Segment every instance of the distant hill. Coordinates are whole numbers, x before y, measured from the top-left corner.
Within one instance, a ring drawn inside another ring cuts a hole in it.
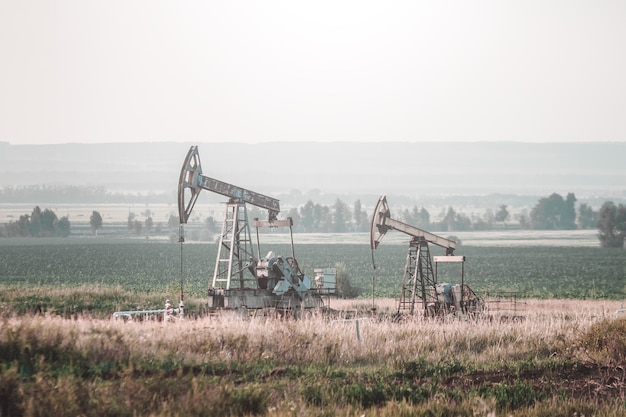
[[[539,195],[573,192],[578,196],[605,196],[626,197],[626,143],[549,143],[545,144],[512,142],[438,143],[401,143],[306,142],[249,144],[237,143],[193,143],[198,146],[204,174],[256,191],[271,195],[317,190],[321,193],[388,195],[393,194],[417,198],[421,196],[502,194]],[[13,145],[0,142],[0,187],[42,184],[104,186],[110,191],[136,193],[158,192],[175,194],[182,163],[191,143],[172,143],[141,143],[33,145]]]

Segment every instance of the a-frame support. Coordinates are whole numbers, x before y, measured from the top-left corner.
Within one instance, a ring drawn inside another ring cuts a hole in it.
[[[226,207],[226,212],[222,228],[215,267],[212,288],[220,288],[228,290],[232,288],[242,289],[247,288],[256,288],[257,284],[255,278],[250,274],[244,274],[245,270],[250,266],[249,263],[253,256],[253,250],[250,229],[247,216],[246,204],[242,202],[229,202]]]
[[[415,237],[410,241],[406,261],[405,270],[403,278],[401,294],[398,304],[398,314],[402,311],[407,311],[411,314],[415,314],[416,305],[421,300],[424,316],[429,315],[428,307],[434,308],[436,305],[436,278],[433,269],[427,240],[423,237]]]

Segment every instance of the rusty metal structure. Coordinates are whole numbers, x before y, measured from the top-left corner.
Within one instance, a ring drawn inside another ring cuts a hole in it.
[[[372,217],[370,233],[370,244],[372,252],[372,262],[375,270],[374,253],[388,231],[395,230],[403,233],[411,237],[408,249],[402,282],[401,292],[398,301],[397,313],[417,314],[419,306],[425,317],[434,317],[452,313],[472,315],[482,312],[484,308],[484,303],[471,289],[464,281],[464,264],[466,260],[464,256],[455,256],[456,242],[399,221],[392,218],[387,201],[385,196],[381,196],[376,206]],[[439,263],[459,263],[461,267],[460,284],[438,283],[437,278],[437,267]],[[446,255],[431,257],[429,245],[435,245],[444,249]]]
[[[209,191],[228,197],[213,275],[208,288],[210,310],[227,309],[250,310],[273,309],[279,312],[298,314],[306,309],[317,309],[323,307],[322,295],[332,292],[335,288],[324,288],[314,284],[301,270],[295,257],[292,230],[293,223],[291,218],[281,220],[277,218],[280,209],[279,200],[203,175],[197,146],[192,146],[188,152],[181,170],[178,189],[178,201],[179,219],[181,226],[187,223],[199,194],[203,190]],[[266,227],[288,227],[291,240],[291,256],[285,257],[277,255],[271,251],[262,257],[259,239],[259,229]],[[246,204],[250,204],[268,210],[268,220],[248,219]],[[256,247],[252,241],[250,223],[254,226],[256,233]]]

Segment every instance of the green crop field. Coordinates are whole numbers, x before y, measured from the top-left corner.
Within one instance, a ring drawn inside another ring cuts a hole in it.
[[[248,317],[233,315],[206,316],[201,314],[216,255],[216,243],[186,243],[182,245],[161,240],[130,239],[73,238],[65,239],[0,239],[0,415],[5,416],[196,416],[372,416],[480,416],[593,415],[614,417],[624,415],[626,321],[615,314],[625,296],[626,252],[586,246],[519,245],[462,245],[455,254],[466,256],[465,280],[480,296],[510,290],[525,294],[521,315],[512,320],[489,316],[474,321],[457,318],[434,320],[415,318],[398,322],[383,314],[351,321],[316,315],[297,321],[268,316]],[[379,312],[388,311],[399,292],[407,250],[405,244],[387,240],[375,253],[376,271],[372,267],[372,255],[367,243],[326,243],[319,239],[296,245],[296,256],[305,273],[312,274],[312,268],[338,266],[361,291],[361,300],[332,300],[336,307],[368,312],[373,278]],[[172,323],[111,320],[112,311],[161,308],[166,297],[177,299],[182,277],[188,319]],[[459,267],[439,270],[439,281],[460,279]],[[262,247],[289,256],[290,245],[276,242]]]
[[[200,300],[204,297],[213,272],[217,247],[216,243],[203,243],[183,244],[181,269],[181,244],[162,241],[97,239],[56,239],[48,240],[26,239],[19,240],[7,239],[0,242],[0,285],[6,288],[26,288],[69,289],[84,286],[97,286],[101,288],[115,288],[140,296],[159,295],[176,298],[182,282],[185,294]],[[626,298],[626,252],[589,247],[556,247],[534,246],[508,247],[462,246],[455,253],[466,257],[464,276],[466,283],[479,294],[491,294],[503,292],[517,292],[526,297],[537,298],[600,299],[620,300]],[[372,255],[368,244],[318,244],[306,243],[297,245],[295,254],[304,272],[312,276],[314,268],[338,266],[352,283],[359,288],[361,297],[372,298],[372,281],[374,281],[374,297],[398,297],[404,270],[407,249],[405,245],[392,243],[380,246],[374,255],[377,269],[372,268]],[[458,268],[439,270],[439,282],[460,282],[462,271]],[[292,253],[288,244],[278,243],[262,248],[287,256]],[[163,300],[156,298],[143,308],[160,308]],[[431,248],[431,254],[438,255],[437,248]]]

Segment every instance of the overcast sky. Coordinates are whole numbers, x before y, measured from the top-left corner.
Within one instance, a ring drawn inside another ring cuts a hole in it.
[[[291,1],[183,1],[127,0],[98,1],[0,0],[0,139],[14,144],[84,142],[197,141],[207,142],[322,141],[516,141],[545,142],[582,141],[626,141],[626,1],[501,1]]]

